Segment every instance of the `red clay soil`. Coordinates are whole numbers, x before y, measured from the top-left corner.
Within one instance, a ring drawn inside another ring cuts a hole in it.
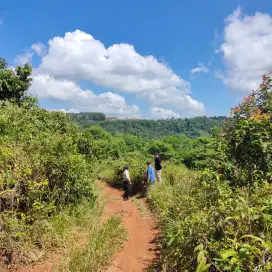
[[[128,272],[139,272],[146,271],[156,260],[159,253],[156,244],[156,238],[158,234],[158,231],[156,227],[156,220],[148,212],[144,199],[138,199],[134,197],[127,201],[123,201],[123,191],[110,187],[100,180],[96,183],[105,193],[106,205],[104,213],[103,220],[107,220],[112,215],[120,216],[122,220],[125,229],[127,230],[128,238],[123,247],[113,258],[111,265],[106,270],[106,272],[119,272],[123,271]],[[55,271],[55,264],[60,261],[60,256],[55,257],[53,262],[47,262],[40,264],[17,270],[12,270],[10,271],[29,272],[51,272]],[[94,271],[85,271],[88,272],[96,272]]]
[[[124,247],[114,256],[112,263],[106,272],[118,272],[122,271],[129,272],[139,272],[146,271],[156,259],[159,252],[156,245],[156,238],[158,234],[158,231],[156,227],[156,220],[147,212],[139,211],[139,206],[145,208],[146,204],[143,199],[135,199],[135,197],[127,201],[123,201],[123,192],[114,188],[108,186],[102,182],[98,182],[99,187],[103,189],[106,193],[107,204],[106,204],[104,217],[107,218],[112,215],[116,215],[121,217],[125,228],[128,233],[128,240],[124,243]],[[136,205],[136,200],[140,204]]]

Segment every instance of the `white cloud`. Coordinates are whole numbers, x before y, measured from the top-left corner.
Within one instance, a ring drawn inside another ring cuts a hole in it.
[[[61,101],[72,107],[78,111],[102,111],[107,114],[116,115],[120,117],[140,117],[140,109],[135,105],[128,105],[123,97],[112,92],[97,95],[91,91],[81,89],[79,82],[83,81],[93,83],[118,92],[129,93],[135,93],[137,98],[143,98],[151,104],[155,109],[157,106],[170,107],[175,107],[179,113],[184,116],[189,115],[196,115],[203,114],[205,110],[203,103],[193,99],[190,95],[191,84],[180,77],[176,75],[165,61],[159,62],[154,56],[144,56],[137,53],[132,45],[123,43],[119,44],[113,44],[107,48],[99,41],[94,39],[91,35],[76,29],[76,32],[68,32],[62,37],[55,37],[49,41],[49,48],[40,43],[33,44],[30,49],[26,50],[15,58],[15,63],[21,65],[31,62],[34,55],[41,57],[41,62],[39,66],[34,72],[33,84],[30,90],[31,94],[39,98],[48,100]],[[200,68],[205,72],[207,68],[201,64]]]
[[[205,110],[204,104],[196,100],[195,100],[188,95],[187,94],[181,95],[178,91],[174,89],[165,91],[163,90],[159,92],[151,93],[144,93],[143,95],[144,97],[148,97],[152,105],[158,106],[162,106],[166,107],[170,105],[178,109],[180,113],[184,116],[195,116],[204,114]]]
[[[31,48],[38,56],[42,57],[47,53],[47,49],[45,45],[41,43],[35,43],[37,44],[33,44]]]
[[[94,39],[92,36],[84,32],[77,30],[78,31],[66,33],[64,38],[60,37],[56,37],[49,41],[49,47],[48,54],[42,60],[40,67],[40,71],[48,73],[58,78],[69,78],[75,80],[90,80],[98,84],[111,88],[126,92],[137,92],[150,91],[172,87],[183,89],[187,87],[187,83],[173,72],[170,68],[160,63],[152,56],[142,56],[137,53],[132,45],[126,44],[115,44],[107,48],[99,41]]]
[[[220,50],[223,54],[223,58],[227,68],[226,76],[222,77],[224,83],[234,90],[244,92],[249,92],[253,89],[255,89],[260,85],[262,75],[272,70],[272,17],[268,14],[257,12],[252,16],[248,16],[243,14],[240,8],[237,8],[225,21],[226,23],[224,31],[224,42],[221,46]]]
[[[122,117],[131,116],[139,117],[139,108],[135,105],[128,105],[123,97],[117,94],[111,92],[103,93],[98,95],[94,94],[91,90],[82,90],[79,85],[78,85],[72,81],[63,79],[56,79],[49,75],[43,74],[38,74],[34,73],[32,85],[29,91],[31,95],[39,97],[39,98],[57,101],[64,101],[71,106],[74,111],[81,111],[85,112],[90,111],[100,111],[106,114],[114,115]]]
[[[190,84],[174,73],[165,63],[160,63],[154,56],[143,56],[137,53],[132,45],[126,44],[114,44],[107,48],[99,41],[94,39],[92,36],[82,31],[77,30],[74,32],[67,32],[64,37],[55,37],[49,41],[48,53],[42,59],[41,64],[37,72],[50,75],[57,79],[75,81],[86,80],[102,86],[108,88],[127,93],[137,93],[139,98],[145,96],[152,104],[154,101],[153,97],[157,97],[154,105],[162,103],[160,100],[166,96],[168,105],[176,106],[180,109],[186,104],[186,109],[193,105],[191,110],[195,110],[194,104],[199,104],[204,107],[202,103],[192,99],[188,94],[190,91]],[[176,99],[182,102],[183,103],[177,103]],[[183,102],[190,100],[189,104]]]
[[[210,70],[206,67],[205,66],[204,64],[200,63],[199,62],[199,66],[195,68],[194,67],[191,71],[191,74],[203,72],[204,73],[208,73],[209,71]]]
[[[21,54],[16,56],[14,62],[15,60],[16,65],[20,65],[20,66],[24,65],[28,63],[31,63],[33,55],[33,52],[32,52],[28,50]]]
[[[154,107],[150,109],[151,117],[155,119],[162,119],[175,118],[179,118],[180,116],[179,114],[172,111],[172,110],[156,107]]]
[[[0,25],[3,24],[4,24],[4,20],[1,16],[0,18]]]
[[[31,46],[31,49],[26,50],[21,54],[17,55],[14,60],[17,66],[18,65],[22,65],[33,62],[32,61],[32,59],[34,55],[35,54],[41,57],[45,55],[47,50],[45,45],[41,43],[36,43]]]

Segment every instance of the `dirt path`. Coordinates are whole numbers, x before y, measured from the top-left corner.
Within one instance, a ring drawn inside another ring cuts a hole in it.
[[[117,189],[110,187],[105,183],[101,181],[97,181],[97,185],[102,189],[106,203],[103,219],[105,222],[111,215],[116,215],[121,217],[125,228],[128,233],[128,240],[124,243],[124,247],[114,256],[112,263],[105,272],[139,272],[146,271],[156,259],[159,252],[158,251],[156,245],[156,238],[158,234],[158,230],[156,228],[156,222],[149,212],[144,200],[133,196],[129,201],[124,201],[122,197],[123,196],[123,192]],[[46,261],[43,263],[15,270],[18,272],[53,272],[56,263],[60,262],[60,256],[54,256],[54,261]],[[6,272],[11,270],[2,270]],[[0,268],[0,272],[2,272],[1,267]]]
[[[129,272],[139,272],[146,271],[156,259],[158,252],[155,241],[159,231],[156,228],[156,220],[150,215],[143,199],[139,199],[134,197],[127,201],[124,201],[122,197],[123,192],[114,188],[108,186],[102,182],[98,182],[99,187],[102,188],[105,193],[105,197],[107,201],[104,214],[104,219],[105,219],[112,215],[116,215],[121,217],[125,228],[128,233],[128,239],[125,243],[123,248],[116,254],[110,267],[105,271],[110,272],[118,272],[122,271]]]

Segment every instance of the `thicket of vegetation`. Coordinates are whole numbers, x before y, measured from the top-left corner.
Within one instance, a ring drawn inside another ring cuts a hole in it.
[[[121,166],[128,162],[136,193],[143,185],[144,159],[155,151],[159,151],[164,158],[163,182],[147,193],[147,197],[151,208],[159,215],[161,220],[162,236],[160,240],[161,257],[155,271],[272,271],[272,187],[271,182],[272,126],[271,122],[272,104],[272,80],[270,76],[264,76],[263,81],[260,88],[244,99],[243,103],[231,110],[231,117],[224,126],[216,138],[204,138],[190,139],[182,135],[165,137],[147,144],[145,148],[128,156],[122,161],[115,161],[108,165],[107,170],[101,173],[101,177],[111,182],[121,182]],[[187,168],[204,169],[199,171]]]
[[[110,251],[100,250],[97,243],[112,243],[116,241],[123,241],[125,233],[118,219],[111,218],[103,225],[99,221],[102,211],[102,203],[94,183],[99,169],[100,152],[119,149],[114,143],[106,147],[99,139],[100,130],[91,129],[88,133],[83,133],[64,113],[56,112],[49,112],[36,106],[36,100],[26,94],[31,81],[31,68],[28,64],[23,67],[17,67],[15,71],[8,68],[5,61],[1,59],[0,64],[0,214],[0,247],[4,262],[8,265],[23,264],[38,261],[47,255],[52,249],[68,247],[63,253],[66,257],[63,271],[85,271],[83,262],[75,268],[74,263],[79,263],[81,259],[75,255],[79,248],[75,247],[70,252],[71,244],[82,241],[80,258],[89,258],[88,250],[93,250],[92,259],[87,266],[92,271],[101,271],[106,259],[110,260],[115,248]],[[107,153],[107,157],[116,158],[116,153],[112,151]],[[86,152],[90,146],[94,152]],[[106,230],[107,234],[103,236],[99,235]],[[116,237],[117,233],[122,233],[124,235]]]
[[[223,122],[223,118],[204,118],[152,121],[148,120],[138,121],[92,121],[91,126],[82,129],[72,122],[70,116],[63,113],[48,112],[36,106],[36,100],[26,95],[31,81],[31,66],[18,67],[14,72],[1,59],[0,72],[0,198],[1,203],[0,222],[0,241],[1,253],[8,264],[17,262],[22,263],[39,260],[53,248],[64,247],[64,261],[58,268],[62,271],[103,271],[103,267],[125,238],[119,218],[110,218],[108,222],[101,224],[99,219],[103,210],[103,205],[94,182],[97,176],[109,182],[122,183],[122,166],[129,164],[135,194],[145,190],[143,174],[146,160],[151,158],[154,152],[159,152],[163,160],[163,181],[145,194],[151,209],[159,216],[162,230],[160,240],[161,254],[158,265],[153,270],[164,271],[272,271],[272,187],[271,183],[272,129],[272,80],[270,75],[264,76],[260,88],[244,99],[242,103],[231,111],[231,117]],[[80,238],[84,241],[81,246],[70,249],[68,244],[80,243]]]
[[[71,114],[73,120],[77,122],[82,128],[86,128],[90,126],[101,126],[105,130],[116,136],[123,134],[129,134],[143,138],[149,139],[158,139],[165,136],[172,135],[176,135],[183,134],[191,138],[195,138],[201,136],[209,136],[213,135],[216,130],[221,127],[226,117],[200,117],[180,119],[156,120],[123,120],[101,121],[95,122],[91,120],[82,118],[78,115],[74,114]]]
[[[216,144],[216,155],[207,159],[212,159],[211,166],[202,172],[193,173],[183,168],[175,166],[166,170],[165,182],[156,187],[149,195],[150,204],[161,216],[163,225],[162,254],[161,264],[164,271],[272,271],[272,198],[271,171],[272,103],[272,78],[265,75],[260,88],[244,99],[243,103],[232,109],[230,118],[220,134]]]
[[[104,113],[94,112],[82,112],[78,113],[70,113],[71,119],[77,122],[80,126],[84,126],[87,127],[92,124],[96,121],[102,121],[106,119],[106,117]]]

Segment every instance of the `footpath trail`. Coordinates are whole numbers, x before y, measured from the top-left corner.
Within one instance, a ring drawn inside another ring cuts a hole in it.
[[[112,215],[121,216],[125,228],[128,234],[128,238],[125,242],[123,248],[115,255],[111,264],[105,272],[118,272],[122,271],[129,272],[139,272],[146,271],[156,260],[159,253],[156,244],[156,238],[158,234],[158,231],[156,227],[156,220],[149,212],[143,199],[138,199],[136,196],[127,201],[123,201],[123,191],[110,187],[106,184],[104,182],[98,181],[98,185],[105,193],[106,205],[104,213],[104,221]]]
[[[105,182],[97,181],[97,184],[101,190],[106,201],[106,204],[102,220],[106,221],[109,217],[113,215],[121,217],[124,227],[128,234],[128,238],[125,242],[123,248],[120,249],[113,258],[111,263],[105,270],[105,272],[140,272],[147,271],[150,266],[155,262],[158,256],[159,252],[156,245],[156,238],[158,234],[157,224],[155,219],[149,212],[144,199],[138,199],[136,196],[127,201],[123,201],[123,191],[108,186]],[[21,272],[51,272],[55,271],[55,264],[61,262],[60,256],[54,256],[54,261],[46,261],[43,263],[15,270],[7,270],[1,267],[0,268],[0,272],[14,271]],[[85,271],[88,272],[96,272],[94,271]]]

